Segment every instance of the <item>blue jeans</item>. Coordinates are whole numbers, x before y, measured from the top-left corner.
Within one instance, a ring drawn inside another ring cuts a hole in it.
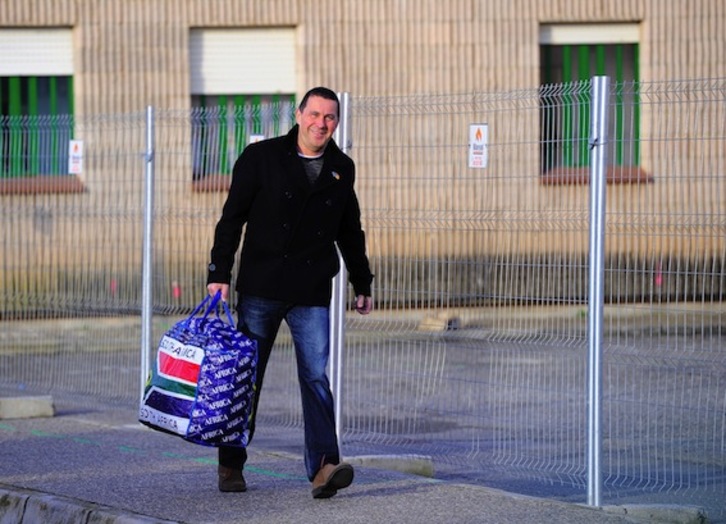
[[[311,482],[323,463],[338,464],[340,459],[335,428],[333,399],[326,371],[329,355],[329,311],[327,307],[301,306],[285,302],[258,297],[240,296],[238,303],[238,329],[258,343],[258,362],[256,382],[256,394],[250,426],[250,442],[254,433],[256,416],[266,368],[281,323],[284,319],[290,329],[295,349],[298,377],[301,394],[304,424],[305,446],[305,466],[308,477]],[[247,459],[246,448],[219,447],[219,465],[241,470]]]

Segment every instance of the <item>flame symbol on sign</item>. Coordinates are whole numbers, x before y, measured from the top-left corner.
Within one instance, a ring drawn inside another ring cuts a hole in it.
[[[476,141],[481,141],[482,139],[482,135],[481,128],[477,128],[477,130],[475,136]]]

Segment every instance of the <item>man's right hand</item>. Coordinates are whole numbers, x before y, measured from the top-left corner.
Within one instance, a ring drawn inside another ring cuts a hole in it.
[[[213,296],[219,291],[221,291],[221,297],[224,302],[228,302],[228,297],[230,285],[221,283],[209,283],[207,286],[208,293]]]

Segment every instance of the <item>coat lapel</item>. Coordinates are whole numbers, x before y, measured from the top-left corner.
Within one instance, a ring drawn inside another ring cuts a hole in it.
[[[321,172],[313,188],[316,191],[322,190],[341,181],[342,176],[339,172],[335,170],[335,166],[331,165],[330,158],[326,156]]]
[[[288,152],[285,164],[285,172],[293,185],[305,190],[309,190],[310,186],[306,176],[302,162],[298,156],[295,150]]]

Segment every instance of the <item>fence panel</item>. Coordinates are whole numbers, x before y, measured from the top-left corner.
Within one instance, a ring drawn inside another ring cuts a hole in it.
[[[580,127],[590,106],[588,82],[503,93],[351,98],[352,155],[358,165],[358,188],[374,271],[375,312],[367,318],[348,313],[344,379],[344,449],[432,455],[439,475],[465,477],[507,489],[585,500],[586,430],[588,187],[586,174],[565,161],[584,146],[560,130]],[[726,432],[726,359],[724,355],[726,228],[726,83],[722,79],[674,83],[613,85],[611,102],[612,156],[621,159],[608,169],[606,237],[603,439],[605,499],[702,503],[718,516],[726,490],[723,436]],[[72,137],[84,141],[84,171],[78,178],[44,174],[40,185],[22,180],[30,174],[1,178],[0,392],[34,391],[85,397],[90,404],[113,400],[133,407],[138,402],[145,113],[74,119]],[[204,295],[208,252],[229,179],[229,163],[240,144],[234,130],[248,128],[235,115],[163,110],[156,110],[154,261],[154,339],[191,309]],[[284,329],[273,355],[260,410],[260,427],[302,426],[291,341]],[[488,125],[488,165],[483,169],[468,168],[469,124]],[[2,143],[31,144],[44,133],[19,127]],[[254,116],[259,122],[292,122],[291,107],[261,108],[283,117]],[[270,137],[281,130],[270,128],[259,132]],[[17,159],[3,165],[34,165]]]
[[[0,284],[0,357],[3,390],[56,392],[88,398],[127,399],[138,393],[139,295],[141,276],[141,220],[143,212],[143,162],[145,121],[143,113],[123,115],[32,117],[0,121],[4,144],[14,141],[16,147],[2,149],[3,165],[23,166],[22,172],[17,170],[0,177],[0,231],[2,246]],[[82,173],[69,174],[69,139],[83,141]]]
[[[361,200],[376,273],[375,292],[380,311],[371,319],[349,319],[348,394],[345,399],[349,438],[379,449],[382,445],[432,455],[441,472],[469,475],[511,488],[518,476],[584,491],[586,480],[586,390],[588,222],[588,171],[567,165],[567,153],[588,147],[560,130],[585,123],[589,117],[589,83],[572,83],[519,92],[444,96],[353,98],[353,155],[359,166]],[[714,80],[657,84],[619,84],[612,87],[606,219],[603,466],[607,499],[625,499],[637,492],[652,501],[702,502],[718,515],[726,488],[723,434],[726,397],[724,343],[726,232],[726,171],[724,167],[726,81]],[[487,123],[489,165],[483,169],[468,168],[469,124]]]

